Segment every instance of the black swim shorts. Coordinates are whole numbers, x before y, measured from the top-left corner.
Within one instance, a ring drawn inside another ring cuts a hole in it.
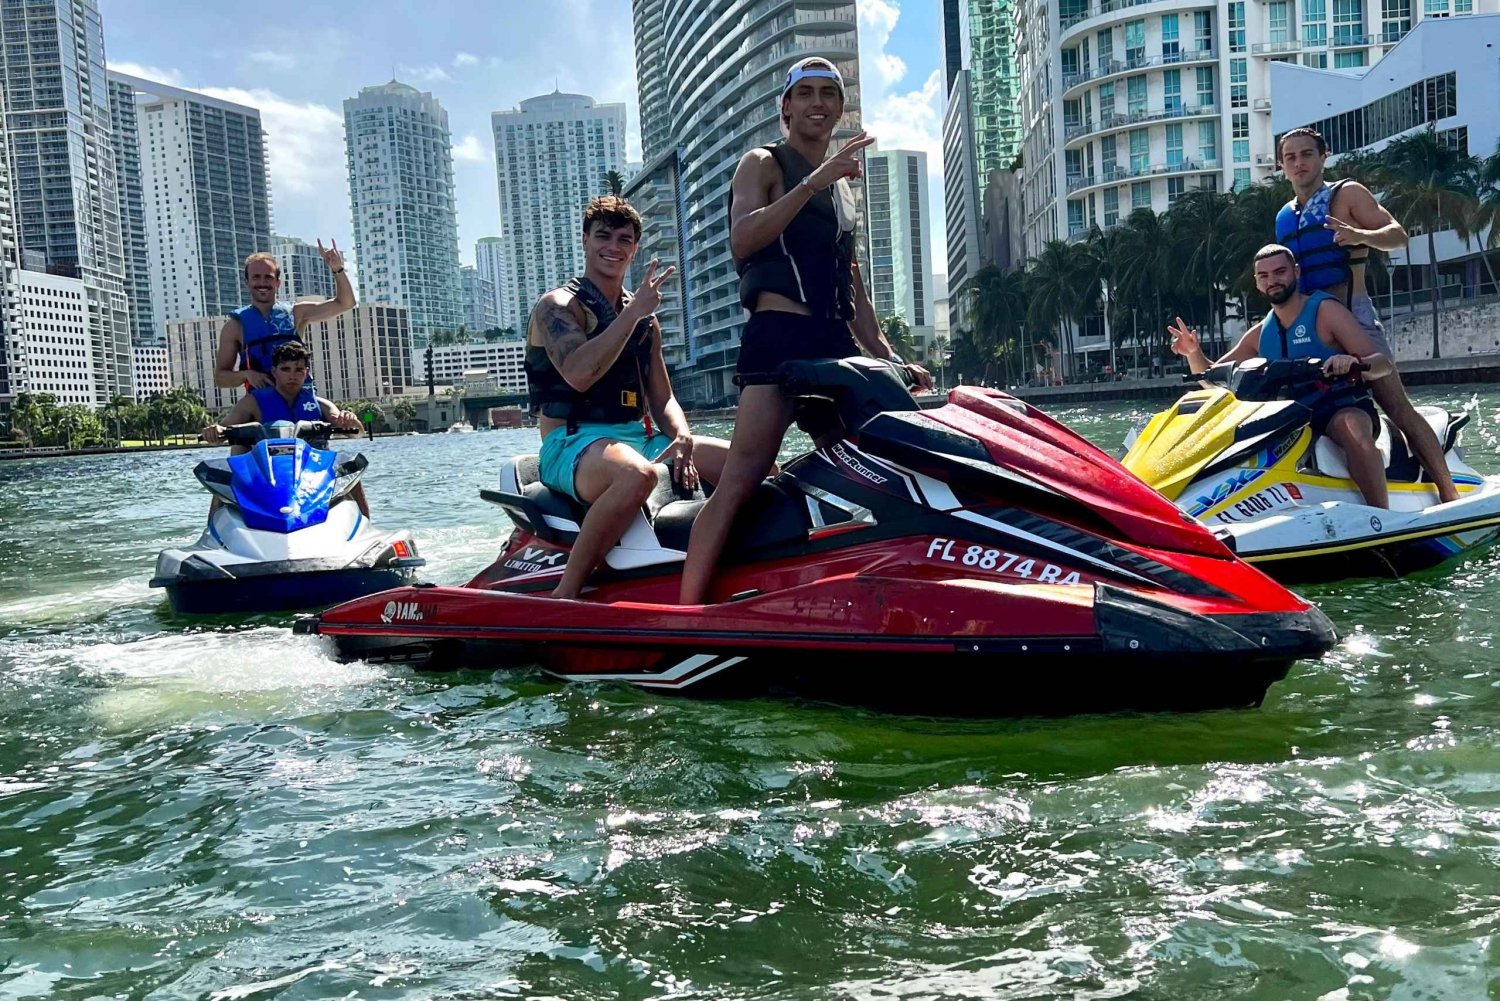
[[[740,376],[753,376],[774,373],[781,363],[790,360],[854,357],[860,353],[846,321],[808,316],[789,312],[762,310],[751,315],[742,337],[736,370]]]

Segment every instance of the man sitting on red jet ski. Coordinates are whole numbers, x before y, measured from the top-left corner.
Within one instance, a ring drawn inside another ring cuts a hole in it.
[[[1307,294],[1299,290],[1298,269],[1291,251],[1280,244],[1267,244],[1257,252],[1254,265],[1256,286],[1273,304],[1257,333],[1252,327],[1219,362],[1246,361],[1256,357],[1322,359],[1324,373],[1332,377],[1348,375],[1358,363],[1368,366],[1363,378],[1371,381],[1391,374],[1394,366],[1348,309],[1323,290]],[[1326,434],[1342,447],[1350,474],[1368,506],[1388,508],[1388,488],[1382,459],[1374,440],[1379,428],[1377,414],[1368,389],[1357,384],[1344,393],[1336,394],[1328,405],[1311,415],[1314,434]],[[1193,374],[1200,374],[1210,367],[1196,334],[1179,319],[1169,329],[1172,335],[1171,350],[1186,359]]]
[[[530,315],[525,362],[532,407],[542,439],[539,457],[541,482],[590,506],[554,597],[577,598],[589,574],[619,540],[658,481],[654,463],[671,463],[679,485],[692,490],[701,478],[716,482],[729,444],[721,439],[692,436],[680,404],[675,399],[662,353],[661,330],[654,313],[662,298],[661,286],[676,270],[670,266],[659,274],[654,259],[643,282],[633,295],[622,287],[641,235],[641,215],[618,195],[593,198],[583,214],[584,275],[542,296]],[[652,428],[653,414],[662,431]]]

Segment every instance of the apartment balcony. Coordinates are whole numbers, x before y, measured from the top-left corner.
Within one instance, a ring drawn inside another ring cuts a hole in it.
[[[1271,101],[1267,98],[1256,98],[1253,103],[1253,107],[1255,111],[1269,113],[1271,110]]]
[[[1219,172],[1222,168],[1220,161],[1216,159],[1183,160],[1176,164],[1152,164],[1136,169],[1117,166],[1111,169],[1105,169],[1098,174],[1067,175],[1067,194],[1071,195],[1093,188],[1128,182],[1190,173]]]
[[[1310,41],[1298,40],[1258,43],[1251,46],[1251,53],[1257,56],[1270,57],[1299,52],[1314,52],[1329,49],[1363,48],[1382,43],[1383,36],[1372,34],[1344,34],[1336,32],[1333,37]]]
[[[1202,48],[1152,56],[1099,61],[1075,74],[1065,74],[1063,78],[1063,96],[1088,83],[1154,68],[1172,67],[1217,61],[1216,51],[1211,48]]]
[[[1084,120],[1065,127],[1065,148],[1075,148],[1087,137],[1139,127],[1151,123],[1205,117],[1218,117],[1220,109],[1216,103],[1206,103],[1201,105],[1185,106],[1178,108],[1120,114],[1101,115],[1098,120]]]

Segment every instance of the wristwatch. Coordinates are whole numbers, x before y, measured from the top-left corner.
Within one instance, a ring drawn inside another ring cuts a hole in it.
[[[816,194],[816,189],[813,188],[810,182],[811,176],[810,174],[803,177],[798,183],[799,186],[805,188],[809,194]]]

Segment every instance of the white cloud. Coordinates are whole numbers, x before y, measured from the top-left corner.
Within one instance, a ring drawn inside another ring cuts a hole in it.
[[[197,89],[207,95],[256,108],[260,111],[267,138],[269,174],[278,204],[304,197],[347,204],[347,185],[343,117],[339,111],[322,104],[292,101],[266,89],[206,87]]]
[[[467,52],[458,52],[453,59],[453,65],[456,67],[464,67],[478,64],[480,62],[479,57]]]
[[[183,86],[183,79],[181,72],[175,69],[143,65],[131,62],[121,62],[109,61],[107,65],[109,70],[159,83],[175,86]]]
[[[862,52],[870,52],[870,61],[884,87],[889,87],[899,83],[906,73],[906,65],[902,59],[884,51],[900,14],[898,5],[887,0],[860,0],[857,8]],[[868,72],[861,66],[861,79],[865,86],[869,84]]]
[[[273,69],[286,71],[295,68],[296,62],[294,57],[284,52],[273,50],[257,50],[249,53],[247,57],[250,61]]]
[[[461,141],[452,147],[452,151],[454,159],[461,162],[482,163],[487,162],[491,159],[489,146],[481,141],[475,134],[470,133],[465,135]]]
[[[452,78],[447,70],[440,66],[411,67],[407,66],[400,66],[397,72],[397,79],[412,80],[429,83],[450,81]]]

